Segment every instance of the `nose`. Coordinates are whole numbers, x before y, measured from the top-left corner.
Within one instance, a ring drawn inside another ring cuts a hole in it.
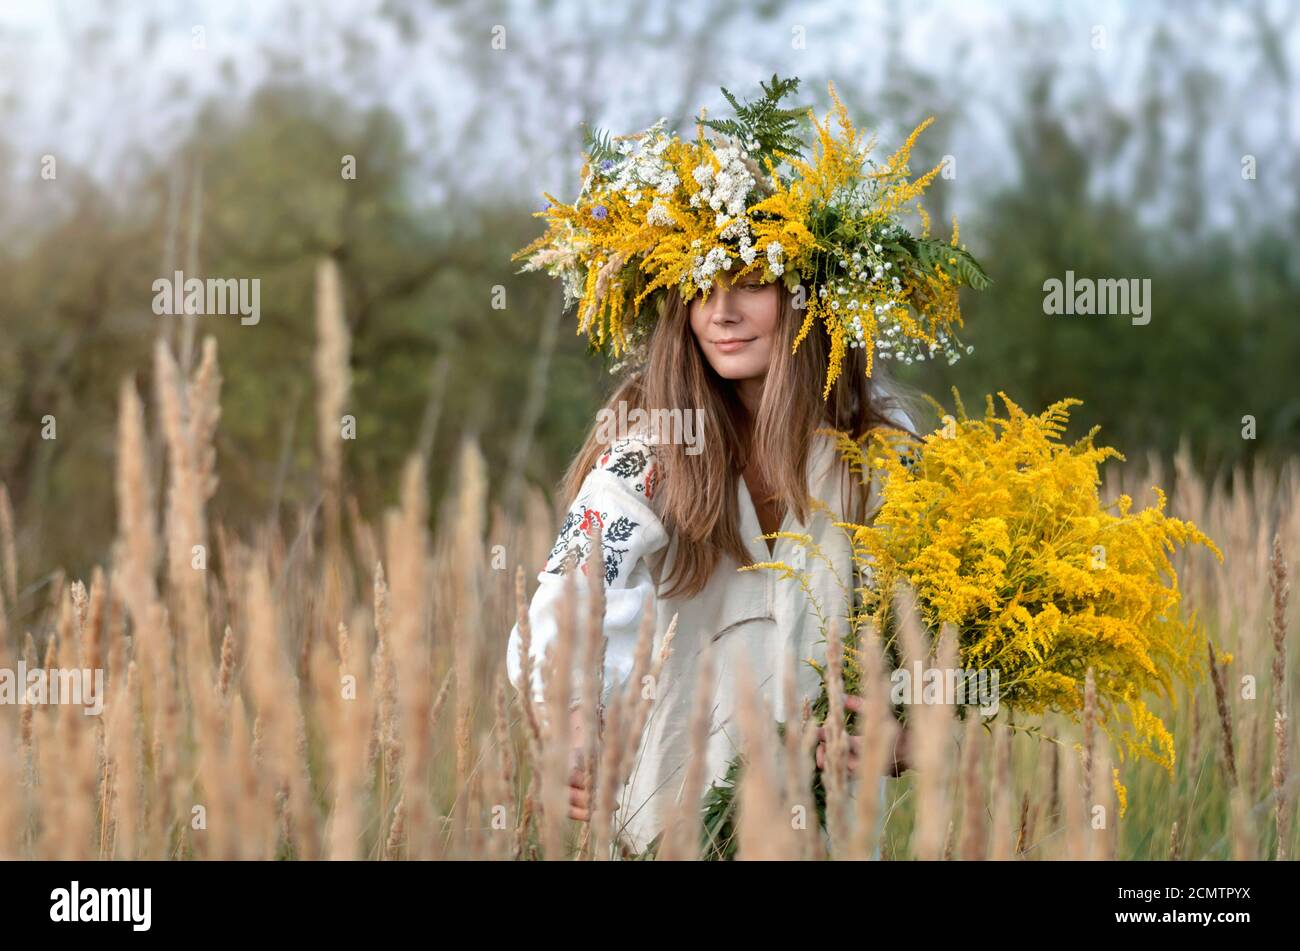
[[[735,311],[732,293],[724,286],[715,286],[712,290],[707,301],[703,305],[706,309],[705,314],[711,322],[717,324],[731,324],[736,322],[741,318]]]

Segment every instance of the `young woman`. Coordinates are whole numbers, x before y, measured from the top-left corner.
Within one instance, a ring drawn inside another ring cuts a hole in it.
[[[608,401],[609,409],[679,410],[697,415],[698,447],[636,431],[608,441],[596,426],[568,470],[564,490],[569,510],[529,608],[534,660],[533,696],[542,703],[541,658],[555,635],[565,556],[574,545],[583,564],[593,523],[599,522],[603,535],[606,590],[604,701],[623,685],[632,668],[639,621],[648,593],[656,614],[655,652],[675,614],[677,630],[616,816],[625,843],[638,852],[658,833],[681,786],[689,752],[689,729],[701,650],[712,646],[715,686],[705,778],[718,779],[738,752],[736,663],[744,656],[767,706],[778,721],[800,713],[785,709],[782,684],[787,666],[794,666],[800,701],[817,697],[821,682],[806,658],[826,659],[816,606],[831,617],[845,613],[843,584],[855,584],[848,539],[833,521],[869,519],[871,489],[848,472],[829,437],[814,432],[825,425],[859,435],[876,426],[915,430],[898,397],[886,391],[880,360],[866,377],[864,350],[852,348],[828,399],[821,398],[829,356],[826,335],[810,334],[793,355],[790,348],[803,314],[781,282],[762,283],[756,273],[732,283],[722,276],[705,299],[669,292],[649,340],[644,366],[626,379]],[[780,530],[807,533],[836,570],[806,558],[812,596],[770,571],[738,571],[739,566],[773,560],[800,561],[796,541],[760,537]],[[570,816],[585,821],[591,813],[576,752],[570,787]],[[510,635],[507,665],[511,681],[523,691],[518,626]],[[905,735],[895,749],[894,776],[905,758]],[[856,769],[857,741],[854,737],[849,769]],[[824,744],[818,745],[817,763],[824,765]]]

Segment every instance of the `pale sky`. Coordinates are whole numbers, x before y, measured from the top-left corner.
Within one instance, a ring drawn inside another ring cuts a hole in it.
[[[271,55],[301,58],[301,77],[350,96],[358,105],[385,104],[406,120],[417,180],[428,184],[431,201],[451,187],[535,194],[562,189],[576,160],[557,111],[537,108],[548,77],[574,71],[565,49],[598,36],[604,57],[598,68],[597,124],[618,132],[643,127],[674,106],[683,91],[675,76],[687,67],[673,49],[651,50],[602,31],[609,4],[573,1],[543,16],[532,3],[489,4],[490,11],[459,29],[437,5],[419,6],[420,38],[405,44],[393,21],[380,15],[394,0],[0,0],[0,140],[17,154],[10,176],[29,179],[41,154],[53,153],[107,182],[131,175],[133,151],[159,155],[186,132],[196,104],[212,93],[238,104],[271,74]],[[1245,152],[1259,152],[1261,164],[1294,147],[1300,128],[1300,96],[1287,96],[1259,61],[1249,16],[1235,7],[1208,8],[1204,23],[1169,16],[1186,6],[1119,2],[858,2],[797,2],[760,29],[739,14],[718,28],[702,73],[711,113],[724,109],[718,84],[748,95],[775,70],[805,76],[801,99],[826,108],[825,76],[869,90],[882,88],[881,35],[903,10],[900,43],[903,55],[934,79],[938,107],[957,110],[945,133],[973,187],[993,185],[1005,177],[1008,153],[1000,116],[1018,104],[1023,65],[1045,59],[1057,70],[1056,99],[1071,131],[1087,140],[1092,104],[1101,97],[1141,122],[1136,81],[1154,66],[1146,52],[1157,25],[1197,32],[1189,46],[1223,90],[1223,131],[1197,147],[1205,150],[1206,174],[1227,181]],[[455,152],[462,125],[476,113],[484,115],[491,135],[479,153],[466,157]],[[1283,61],[1292,73],[1300,62],[1300,24],[1293,15],[1288,28],[1276,34]],[[345,25],[371,49],[368,66],[346,69]],[[880,142],[889,148],[921,117],[888,115]],[[491,28],[500,22],[508,30],[509,50],[491,50]],[[1284,0],[1262,0],[1271,21],[1283,22]],[[655,32],[659,6],[643,2],[645,31]],[[1176,118],[1183,90],[1166,89]],[[467,63],[502,83],[486,83],[471,75]],[[803,31],[805,49],[790,50],[794,30]],[[195,28],[201,29],[205,49],[195,49]]]

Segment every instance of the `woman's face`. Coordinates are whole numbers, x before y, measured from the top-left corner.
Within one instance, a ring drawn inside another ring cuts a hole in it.
[[[728,278],[717,278],[706,302],[698,295],[689,303],[689,317],[692,330],[708,363],[724,379],[739,381],[764,378],[770,365],[777,332],[781,289],[778,283],[760,283],[761,275],[752,272],[731,285]]]

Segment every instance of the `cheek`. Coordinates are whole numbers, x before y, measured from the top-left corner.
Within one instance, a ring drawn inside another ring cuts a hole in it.
[[[745,354],[744,361],[746,373],[754,375],[762,375],[770,365],[776,345],[779,313],[779,302],[777,296],[771,293],[763,293],[746,302],[744,309],[745,325],[749,333],[756,335],[757,339]]]
[[[760,368],[764,370],[770,366],[775,347],[775,334],[769,331],[759,337],[753,356],[756,370]]]
[[[707,330],[709,322],[704,313],[703,308],[700,307],[697,302],[692,302],[688,310],[688,322],[693,335],[699,340]]]
[[[747,319],[754,332],[769,341],[775,337],[778,328],[780,303],[777,294],[769,291],[755,300],[747,310]]]

